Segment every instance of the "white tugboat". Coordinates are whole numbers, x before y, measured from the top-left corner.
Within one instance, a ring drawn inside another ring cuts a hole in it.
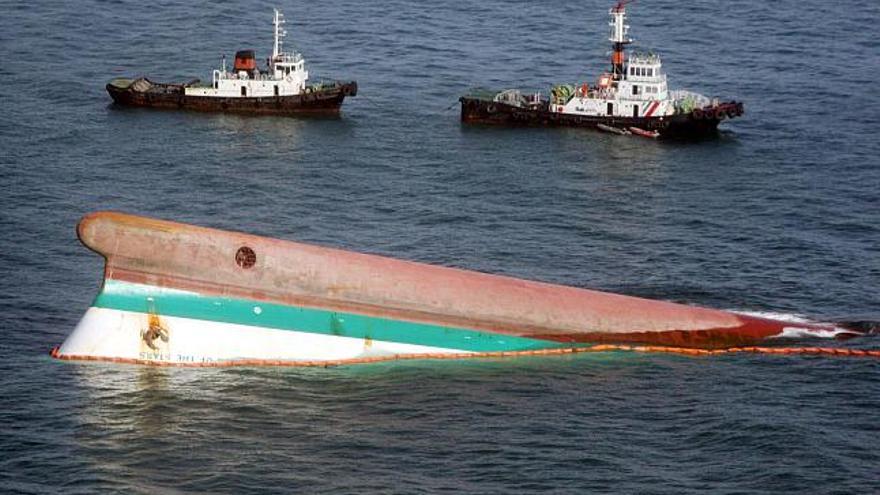
[[[548,98],[539,93],[525,94],[516,89],[497,92],[477,90],[460,98],[462,121],[470,123],[587,127],[620,134],[636,134],[648,137],[681,138],[698,137],[713,134],[722,120],[742,115],[744,110],[741,102],[732,101],[722,102],[693,92],[669,90],[660,57],[652,53],[632,53],[625,56],[625,47],[633,42],[628,35],[625,6],[632,0],[621,0],[610,11],[610,40],[613,45],[610,72],[601,74],[594,85],[584,82],[577,85],[558,85],[553,87]]]
[[[192,110],[271,114],[337,113],[346,96],[355,96],[357,92],[357,82],[323,82],[312,84],[308,82],[309,74],[302,54],[295,51],[283,52],[283,42],[286,32],[283,28],[285,21],[281,12],[276,9],[274,15],[274,43],[272,55],[267,61],[267,66],[261,71],[257,66],[254,50],[243,50],[236,53],[232,71],[227,70],[225,57],[221,69],[213,71],[210,85],[202,84],[197,80],[182,84],[157,83],[143,77],[136,79],[115,79],[105,86],[115,103],[126,105],[147,107],[193,109]]]

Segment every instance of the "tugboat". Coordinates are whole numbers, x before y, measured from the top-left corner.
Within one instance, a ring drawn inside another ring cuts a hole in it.
[[[254,50],[243,50],[236,53],[232,72],[227,71],[225,56],[220,70],[213,70],[211,85],[203,84],[197,79],[183,84],[158,83],[143,77],[135,79],[116,78],[105,86],[115,103],[130,106],[262,114],[290,115],[295,114],[337,114],[345,97],[357,95],[357,82],[330,82],[308,83],[309,76],[302,54],[295,52],[283,52],[282,45],[286,32],[282,27],[285,22],[281,11],[274,9],[274,43],[273,52],[264,71],[257,68]]]
[[[610,71],[600,75],[595,86],[585,82],[575,86],[564,84],[553,87],[548,98],[539,93],[525,94],[515,89],[498,92],[475,90],[459,99],[461,106],[461,121],[468,123],[514,125],[568,126],[590,128],[617,134],[631,134],[653,138],[699,138],[714,134],[722,120],[741,116],[744,112],[743,103],[735,101],[722,102],[690,91],[668,89],[666,75],[663,71],[660,57],[652,53],[631,53],[625,58],[625,47],[634,41],[629,37],[625,6],[632,0],[620,0],[609,12],[611,16],[609,41],[613,44]]]

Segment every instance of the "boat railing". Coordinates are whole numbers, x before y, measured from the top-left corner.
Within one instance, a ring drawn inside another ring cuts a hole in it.
[[[272,72],[260,72],[255,75],[248,74],[246,77],[241,77],[237,72],[228,71],[225,73],[218,71],[219,75],[219,79],[235,80],[239,80],[246,81],[244,80],[255,81],[272,81],[279,80],[272,76]]]
[[[284,62],[295,63],[303,60],[302,54],[298,53],[282,53],[274,58],[273,62]]]
[[[318,91],[337,88],[342,87],[343,83],[337,80],[332,80],[321,79],[310,83],[306,86],[310,88],[314,91]]]
[[[629,61],[632,63],[655,64],[661,63],[661,57],[657,54],[652,53],[648,53],[632,52],[629,57]]]
[[[493,99],[496,102],[503,103],[518,107],[523,107],[527,105],[527,100],[518,89],[509,89],[496,94]]]

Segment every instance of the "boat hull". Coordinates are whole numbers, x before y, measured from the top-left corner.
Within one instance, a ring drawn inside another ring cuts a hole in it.
[[[71,335],[57,351],[57,356],[70,359],[102,360],[133,363],[191,365],[247,363],[262,364],[279,362],[332,362],[391,358],[402,355],[467,355],[470,351],[464,350],[344,336],[312,329],[274,328],[255,321],[248,324],[189,317],[169,316],[165,314],[158,316],[147,311],[131,311],[101,307],[90,307]],[[166,332],[151,339],[144,337],[153,324],[160,326]],[[163,292],[155,288],[148,288],[150,292]],[[169,303],[167,296],[163,302]]]
[[[687,113],[661,117],[619,117],[578,115],[550,111],[548,105],[541,105],[530,108],[519,107],[508,104],[480,98],[465,97],[460,97],[462,122],[473,124],[516,126],[572,127],[600,130],[599,124],[621,129],[637,128],[649,132],[657,132],[660,139],[696,139],[716,135],[719,122],[742,115],[743,107],[741,103],[735,102],[722,103]]]
[[[297,95],[269,97],[220,97],[185,95],[185,85],[151,83],[151,89],[144,91],[135,90],[135,84],[131,84],[126,87],[120,87],[112,82],[105,86],[114,103],[126,106],[200,111],[207,112],[223,112],[253,114],[284,115],[317,114],[337,114],[345,98],[357,95],[357,82],[342,83],[336,86],[312,91]]]
[[[821,328],[683,305],[422,264],[103,211],[83,218],[77,230],[83,243],[106,258],[103,288],[73,333],[53,355],[65,359],[107,360],[161,365],[343,363],[416,356],[441,357],[584,349],[600,343],[633,343],[710,349],[751,345],[798,328]]]

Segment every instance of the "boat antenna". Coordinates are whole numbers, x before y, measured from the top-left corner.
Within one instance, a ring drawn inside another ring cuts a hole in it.
[[[626,15],[625,8],[626,4],[630,3],[635,0],[619,0],[614,7],[611,8],[610,13],[612,20],[609,24],[611,28],[611,35],[609,38],[613,45],[612,60],[612,76],[615,81],[621,79],[623,72],[624,57],[625,45],[632,43],[632,39],[628,37],[628,32],[629,26],[625,24],[625,19]]]
[[[274,11],[274,17],[273,21],[274,29],[274,43],[272,60],[275,60],[281,55],[282,51],[283,40],[282,39],[287,33],[282,27],[286,22],[282,13],[276,8]]]

